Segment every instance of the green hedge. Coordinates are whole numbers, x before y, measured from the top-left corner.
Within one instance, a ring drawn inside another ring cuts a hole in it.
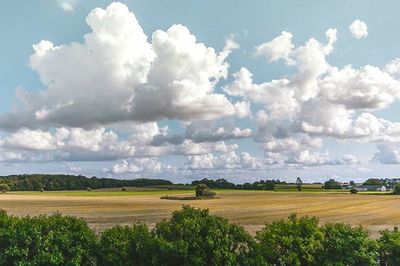
[[[279,220],[268,224],[253,237],[245,231],[243,227],[230,223],[227,219],[211,215],[207,210],[197,209],[184,205],[182,210],[174,212],[170,219],[161,221],[151,230],[144,224],[138,223],[131,226],[118,226],[108,229],[97,235],[91,230],[83,219],[57,214],[49,216],[21,217],[10,216],[4,211],[0,211],[0,265],[400,265],[400,233],[396,229],[382,231],[379,239],[372,239],[363,227],[354,227],[341,223],[332,223],[321,226],[318,219],[314,217],[299,217],[292,215],[286,220]]]

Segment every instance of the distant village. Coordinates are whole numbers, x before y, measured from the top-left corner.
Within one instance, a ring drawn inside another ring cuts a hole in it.
[[[363,183],[356,183],[352,181],[348,182],[338,182],[333,179],[326,181],[322,186],[326,189],[345,189],[347,190],[354,189],[358,191],[388,191],[393,190],[396,184],[400,183],[400,178],[394,178],[390,179],[388,178],[380,179],[376,178],[372,178],[367,180]]]

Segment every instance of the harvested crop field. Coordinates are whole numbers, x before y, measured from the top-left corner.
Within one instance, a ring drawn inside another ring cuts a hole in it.
[[[210,213],[228,218],[230,221],[241,224],[249,231],[253,233],[259,229],[267,222],[286,217],[293,212],[302,215],[311,215],[319,217],[322,223],[333,222],[343,222],[355,225],[363,225],[376,235],[379,230],[400,226],[400,196],[388,195],[348,194],[328,193],[288,192],[238,191],[226,190],[217,192],[220,197],[216,199],[202,200],[161,200],[160,195],[189,195],[188,191],[94,192],[55,192],[33,193],[11,193],[0,195],[0,209],[5,209],[9,214],[26,215],[51,214],[58,211],[65,215],[72,215],[83,217],[95,231],[100,231],[105,228],[118,224],[128,224],[139,221],[144,222],[151,226],[163,219],[169,217],[172,211],[179,209],[183,204],[210,209]]]

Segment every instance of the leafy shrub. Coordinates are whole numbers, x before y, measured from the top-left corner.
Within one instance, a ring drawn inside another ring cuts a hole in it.
[[[333,179],[330,179],[324,183],[324,188],[327,189],[341,189],[341,187],[340,183]]]
[[[0,265],[93,265],[95,262],[95,256],[97,239],[95,235],[84,220],[67,216],[64,217],[59,214],[48,216],[27,217],[21,218],[7,215],[3,210],[0,214]]]
[[[318,225],[319,221],[317,217],[303,217],[299,218],[294,214],[292,214],[287,221],[282,220],[276,221],[266,225],[261,231],[257,232],[256,238],[257,242],[256,247],[256,253],[266,262],[275,265],[312,265],[316,260],[323,247],[323,234]]]
[[[10,191],[10,187],[6,184],[4,184],[0,183],[0,192],[3,193],[7,193],[5,192]]]
[[[399,232],[396,227],[393,231],[385,230],[381,232],[381,236],[378,241],[379,242],[380,264],[383,265],[391,266],[400,265],[400,232]]]
[[[157,265],[243,265],[248,253],[252,246],[252,238],[241,226],[229,223],[228,220],[221,217],[211,216],[207,210],[196,209],[188,206],[183,206],[182,210],[173,212],[171,220],[165,220],[157,224],[154,231],[157,243],[157,259],[158,257]]]
[[[100,235],[99,256],[98,265],[118,265],[122,266],[137,265],[153,265],[154,255],[153,248],[154,238],[146,225],[142,224],[135,224],[132,226],[117,226],[106,230]]]
[[[195,194],[196,192],[196,197],[200,198],[203,197],[213,197],[217,194],[214,192],[210,191],[207,185],[203,184],[198,184],[196,187]]]
[[[361,227],[352,227],[349,225],[341,223],[330,223],[321,228],[324,235],[323,244],[323,248],[318,257],[318,265],[333,265],[337,266],[354,265],[376,265],[378,256],[377,249],[377,242],[368,236],[368,232]]]

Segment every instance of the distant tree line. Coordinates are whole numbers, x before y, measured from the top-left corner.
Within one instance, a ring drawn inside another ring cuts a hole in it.
[[[276,185],[277,184],[281,184],[285,183],[278,180],[262,180],[251,183],[248,182],[243,184],[236,184],[229,182],[225,179],[221,178],[215,180],[204,178],[205,179],[193,181],[191,184],[192,186],[196,186],[200,184],[204,184],[208,186],[209,188],[214,189],[233,189],[254,190],[274,190]]]
[[[354,227],[341,223],[331,223],[321,226],[318,219],[314,217],[299,217],[292,215],[286,220],[280,220],[267,224],[252,237],[242,226],[230,223],[227,219],[210,215],[208,210],[196,209],[185,205],[182,210],[173,212],[171,219],[160,221],[152,230],[144,224],[136,223],[130,226],[116,226],[106,230],[99,234],[95,234],[83,219],[55,214],[50,216],[24,217],[9,216],[5,211],[0,211],[0,265],[163,265],[167,266],[171,265],[400,265],[400,233],[397,229],[382,231],[378,239],[371,238],[363,227]]]
[[[84,176],[66,175],[33,174],[31,175],[22,175],[0,176],[0,188],[2,189],[16,191],[35,191],[46,190],[50,191],[63,190],[83,190],[89,188],[93,189],[108,188],[112,188],[132,186],[142,187],[149,186],[172,185],[171,181],[159,179],[141,179],[125,180],[106,178],[100,178],[94,177],[88,178]],[[8,186],[8,189],[4,186]]]

